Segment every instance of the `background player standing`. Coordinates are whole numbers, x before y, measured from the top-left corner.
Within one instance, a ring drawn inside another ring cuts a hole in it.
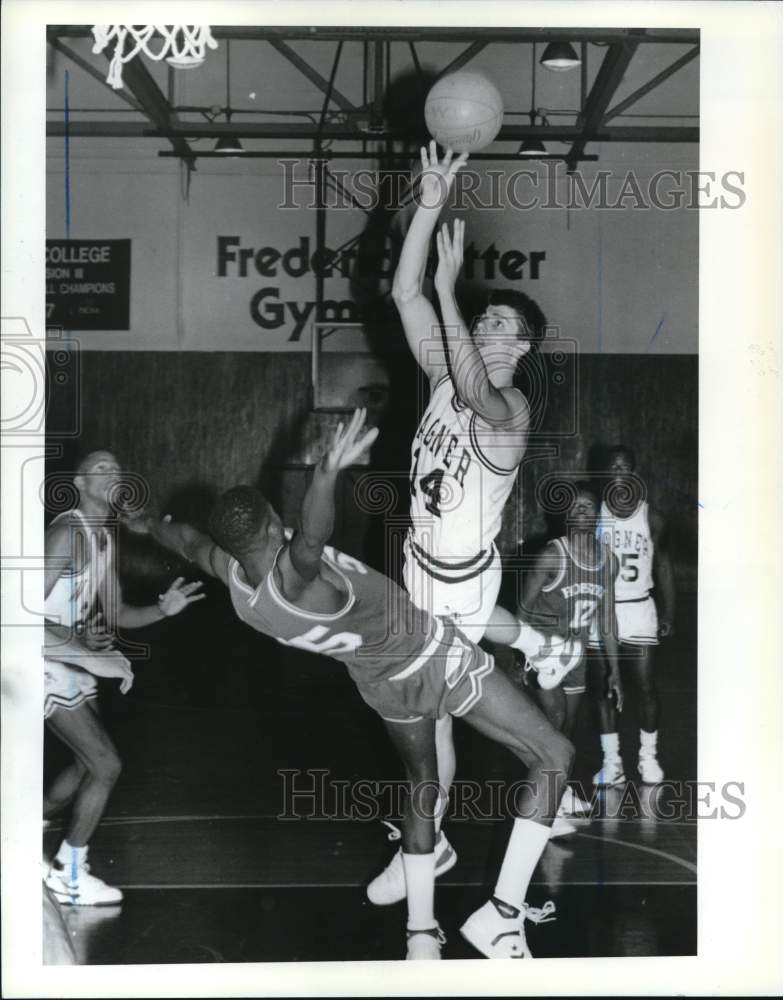
[[[640,479],[634,475],[635,459],[633,452],[625,446],[616,446],[609,451],[606,464],[608,479],[600,512],[598,532],[609,544],[619,563],[615,592],[617,631],[622,659],[626,663],[639,693],[640,737],[638,768],[642,782],[654,784],[663,781],[664,773],[657,759],[657,748],[660,708],[654,670],[655,662],[654,650],[660,638],[672,636],[674,629],[675,585],[673,569],[666,547],[664,522],[644,498],[644,488]],[[615,708],[606,693],[605,684],[597,685],[603,764],[592,780],[597,785],[616,785],[626,780],[620,751]],[[655,582],[661,606],[660,618],[651,591]]]
[[[97,450],[81,461],[74,482],[80,496],[77,507],[56,517],[46,532],[45,606],[46,630],[44,692],[44,716],[47,727],[72,751],[75,760],[49,784],[44,797],[44,819],[48,819],[71,805],[71,813],[66,833],[46,877],[46,884],[59,902],[74,905],[94,905],[118,903],[123,893],[89,872],[88,843],[98,825],[121,769],[121,760],[101,720],[97,706],[97,676],[120,678],[123,694],[132,686],[133,676],[128,660],[112,647],[114,627],[138,628],[177,614],[205,595],[196,593],[202,584],[176,580],[154,605],[136,608],[123,603],[118,579],[113,534],[107,524],[116,517],[110,501],[121,482],[121,468],[111,452]],[[100,625],[101,612],[110,630]]]
[[[619,563],[606,542],[596,536],[597,502],[589,483],[577,481],[574,485],[575,495],[567,513],[565,535],[550,541],[538,557],[535,566],[526,579],[523,598],[523,614],[530,625],[546,634],[579,638],[584,652],[576,664],[555,686],[550,687],[541,675],[536,697],[553,725],[572,739],[577,712],[586,688],[586,662],[590,643],[601,646],[605,651],[609,666],[608,689],[614,694],[618,711],[622,708],[622,687],[619,670],[618,645],[615,633],[615,579]],[[579,799],[569,785],[560,807],[561,813],[574,815],[589,812],[589,805]]]

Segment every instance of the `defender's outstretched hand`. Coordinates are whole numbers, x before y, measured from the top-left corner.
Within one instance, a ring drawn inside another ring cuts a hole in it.
[[[341,422],[336,429],[329,449],[325,454],[322,460],[322,468],[328,472],[336,472],[351,466],[368,449],[378,436],[378,428],[373,428],[362,434],[366,419],[366,408],[357,408],[347,428]]]
[[[417,203],[422,207],[430,209],[434,208],[441,209],[452,186],[457,172],[467,163],[468,155],[465,151],[455,160],[452,149],[447,149],[442,160],[438,161],[436,141],[432,140],[428,147],[421,147],[421,159],[423,171],[420,176]]]
[[[465,224],[463,220],[457,219],[453,225],[453,237],[449,232],[448,225],[444,224],[436,235],[438,255],[438,264],[434,280],[436,291],[453,291],[457,278],[462,267],[464,252],[464,238]]]
[[[173,616],[181,612],[191,603],[202,599],[207,595],[197,592],[203,586],[202,581],[193,582],[185,584],[184,577],[178,577],[164,594],[159,595],[158,606],[161,612],[168,617]]]

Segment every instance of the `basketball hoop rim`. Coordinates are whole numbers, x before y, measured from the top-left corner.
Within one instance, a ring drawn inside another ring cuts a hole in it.
[[[176,69],[189,69],[197,67],[201,65],[205,62],[205,58],[191,55],[181,55],[179,56],[173,56],[164,58],[166,63]]]

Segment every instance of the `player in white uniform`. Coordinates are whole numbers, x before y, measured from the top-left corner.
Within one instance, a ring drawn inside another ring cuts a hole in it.
[[[121,469],[111,452],[92,452],[80,463],[74,482],[79,492],[79,506],[54,518],[45,535],[45,638],[44,715],[47,727],[73,752],[74,760],[47,788],[44,801],[44,817],[48,819],[70,805],[71,813],[65,836],[46,876],[46,884],[59,902],[71,905],[102,905],[120,902],[123,893],[90,873],[87,861],[89,840],[96,829],[120,772],[121,761],[97,711],[97,676],[119,678],[123,694],[130,689],[134,677],[127,659],[113,648],[112,629],[118,625],[128,628],[140,627],[181,612],[190,602],[200,599],[199,583],[183,585],[183,579],[176,580],[154,606],[134,607],[122,604],[111,532],[107,526],[111,516],[111,496],[121,482]],[[99,621],[101,613],[109,627],[108,632]]]
[[[495,544],[504,507],[526,449],[530,418],[528,400],[513,384],[518,365],[542,332],[534,321],[534,308],[525,295],[509,290],[494,293],[470,334],[455,299],[455,286],[463,261],[464,222],[456,220],[451,234],[445,225],[437,233],[438,264],[434,282],[440,305],[442,324],[423,288],[429,244],[455,176],[467,161],[467,153],[454,160],[450,149],[439,163],[435,143],[421,150],[422,167],[417,207],[405,238],[392,292],[411,351],[430,381],[431,398],[412,444],[410,529],[405,546],[404,582],[414,604],[434,614],[450,618],[476,643],[485,635],[493,641],[515,646],[533,658],[539,652],[542,636],[496,605],[501,581],[501,560]],[[437,820],[436,875],[442,874],[456,863],[456,855],[439,827],[456,767],[450,715],[436,722],[436,744],[441,795]],[[399,856],[368,886],[368,895],[373,903],[384,904],[404,899],[405,886]]]
[[[657,759],[657,741],[660,709],[654,674],[654,650],[661,638],[673,635],[675,592],[673,569],[666,549],[663,521],[642,498],[643,486],[633,474],[635,463],[633,452],[622,445],[609,451],[607,466],[610,479],[600,511],[598,533],[607,540],[619,563],[619,569],[615,587],[615,605],[618,635],[621,646],[621,661],[627,664],[640,695],[640,743],[638,767],[642,782],[654,784],[663,781],[663,771]],[[616,785],[626,780],[620,752],[615,710],[602,685],[597,685],[603,763],[593,780],[596,785]],[[654,583],[662,612],[659,617],[652,591]]]

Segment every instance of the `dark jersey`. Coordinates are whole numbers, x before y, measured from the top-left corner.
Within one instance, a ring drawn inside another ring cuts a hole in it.
[[[233,605],[238,616],[251,627],[287,645],[326,655],[345,663],[354,681],[365,684],[388,680],[401,681],[414,676],[432,659],[444,661],[446,682],[451,686],[486,656],[463,636],[451,623],[435,618],[414,606],[404,591],[389,579],[357,560],[330,547],[324,547],[321,572],[345,594],[344,606],[337,613],[325,614],[303,610],[292,604],[280,593],[272,569],[255,590],[249,585],[238,562],[232,559],[229,566],[229,588]]]
[[[608,562],[608,555],[602,551],[602,562],[596,566],[587,566],[576,559],[569,546],[567,539],[563,537],[550,542],[549,547],[556,555],[559,566],[557,574],[538,594],[531,608],[527,609],[531,614],[530,623],[533,627],[561,636],[578,636],[586,640],[596,624],[605,594]]]

